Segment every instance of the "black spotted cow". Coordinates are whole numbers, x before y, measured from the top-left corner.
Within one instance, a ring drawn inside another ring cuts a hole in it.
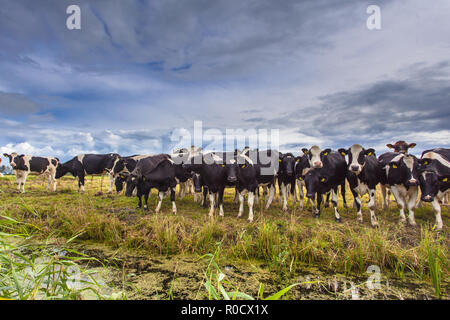
[[[347,178],[352,193],[354,197],[354,204],[357,209],[357,221],[361,223],[363,222],[363,217],[361,209],[362,203],[360,197],[368,193],[369,195],[369,202],[368,206],[370,211],[371,223],[374,227],[378,226],[378,222],[375,214],[376,204],[375,197],[377,184],[381,181],[383,174],[375,154],[375,150],[371,148],[367,150],[358,144],[354,144],[348,149],[344,149],[342,148],[338,150],[344,156],[348,155],[348,164]]]
[[[23,193],[25,192],[25,184],[28,174],[37,175],[43,175],[47,177],[48,183],[47,189],[48,191],[53,183],[53,191],[56,191],[56,176],[57,168],[59,164],[59,159],[54,157],[37,157],[29,155],[19,154],[14,152],[10,154],[4,153],[3,155],[9,159],[10,164],[14,171],[16,176],[17,191]]]
[[[121,157],[116,161],[114,163],[113,169],[111,170],[114,179],[114,183],[116,188],[116,192],[119,193],[123,190],[123,186],[127,179],[130,173],[135,169],[137,162],[141,159],[148,157],[153,156],[153,154],[147,154],[145,155],[134,155],[125,157]]]
[[[441,215],[441,207],[439,201],[443,203],[446,195],[450,194],[450,149],[437,148],[435,149],[427,150],[422,153],[421,159],[419,159],[419,181],[421,192],[421,201],[431,203],[436,216],[436,230],[442,230],[443,226]]]
[[[278,151],[269,149],[267,150],[262,150],[256,149],[250,150],[250,147],[245,147],[243,151],[239,155],[244,155],[250,158],[256,171],[256,177],[258,185],[257,192],[255,196],[256,197],[259,191],[260,185],[264,191],[264,195],[268,195],[265,205],[265,211],[269,208],[274,199],[276,190],[275,187],[275,183],[279,171],[280,163],[280,156]]]
[[[378,159],[379,164],[383,171],[383,178],[382,176],[381,184],[390,188],[400,210],[400,222],[406,222],[405,209],[407,208],[409,213],[408,218],[409,223],[414,226],[416,225],[414,214],[418,194],[419,178],[419,174],[418,170],[419,164],[418,160],[415,156],[403,153],[395,152],[390,152],[380,155]]]
[[[335,215],[335,219],[338,223],[342,221],[337,209],[337,192],[338,186],[341,186],[341,193],[343,197],[344,204],[346,205],[345,194],[345,181],[347,174],[347,164],[343,155],[330,149],[325,149],[319,154],[320,166],[310,167],[303,169],[302,175],[306,188],[307,192],[306,196],[314,203],[315,195],[317,200],[317,209],[315,209],[314,215],[315,219],[320,217],[320,208],[324,193],[325,194],[332,193],[332,203]]]
[[[81,154],[66,162],[58,165],[56,176],[57,179],[68,173],[72,174],[74,177],[78,178],[78,191],[84,192],[85,175],[102,175],[108,174],[110,178],[110,185],[109,192],[111,191],[114,183],[114,177],[113,170],[115,163],[119,161],[120,155],[113,153],[108,154]]]
[[[169,154],[158,154],[160,155],[151,156],[140,159],[137,163],[134,169],[127,178],[127,183],[125,195],[128,197],[132,196],[134,189],[137,189],[137,196],[139,200],[138,204],[138,208],[142,208],[142,195],[145,199],[144,209],[148,209],[148,199],[152,188],[156,188],[158,191],[158,203],[154,213],[159,213],[163,199],[167,191],[170,191],[170,197],[172,204],[172,210],[173,214],[177,214],[177,209],[175,201],[175,191],[177,183],[175,171],[174,163]]]
[[[288,187],[290,190],[289,194],[292,195],[294,206],[296,202],[296,182],[295,169],[296,159],[292,153],[283,153],[279,152],[279,167],[277,175],[278,184],[283,200],[282,211],[288,211],[287,203],[288,193]]]

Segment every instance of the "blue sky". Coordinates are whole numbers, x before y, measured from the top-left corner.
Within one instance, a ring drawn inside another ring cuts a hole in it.
[[[233,129],[279,129],[281,139],[280,150],[299,153],[301,148],[315,144],[336,149],[356,143],[375,148],[378,154],[387,151],[384,145],[401,139],[417,143],[416,152],[432,147],[450,147],[450,20],[450,3],[444,0],[352,1],[267,1],[178,0],[150,1],[0,1],[0,151],[57,156],[65,161],[79,153],[96,153],[117,152],[123,155],[168,152],[176,145],[170,139],[174,130],[181,128],[191,131],[195,121],[202,121],[204,128]],[[371,31],[366,28],[367,8],[372,3],[381,7],[382,30]],[[81,9],[81,30],[67,30],[66,7],[77,3]]]

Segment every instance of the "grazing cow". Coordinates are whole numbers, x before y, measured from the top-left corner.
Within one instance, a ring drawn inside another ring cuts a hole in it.
[[[354,197],[354,204],[357,209],[357,219],[361,224],[363,221],[361,206],[362,202],[360,197],[368,193],[370,199],[368,205],[371,217],[371,224],[375,227],[379,225],[375,214],[376,204],[375,198],[376,190],[376,186],[381,180],[383,174],[375,155],[375,150],[371,148],[366,150],[360,144],[354,144],[348,149],[344,149],[342,148],[338,150],[343,156],[348,155],[348,163],[347,179],[349,183],[351,191]]]
[[[49,190],[53,183],[53,191],[56,191],[56,177],[57,168],[60,162],[58,158],[52,157],[38,157],[27,155],[22,154],[20,155],[15,152],[10,154],[4,153],[3,155],[8,158],[11,166],[14,170],[16,177],[17,191],[23,193],[25,192],[25,184],[28,174],[37,175],[42,175],[47,176],[48,182],[47,190]]]
[[[125,195],[131,197],[134,189],[137,188],[137,196],[139,200],[138,204],[138,208],[142,208],[142,196],[144,196],[144,209],[148,209],[148,198],[152,188],[157,188],[159,201],[155,210],[155,213],[159,213],[165,193],[170,189],[170,197],[172,204],[172,211],[175,215],[177,212],[177,208],[175,202],[175,190],[177,183],[175,175],[175,171],[174,162],[171,160],[170,155],[164,154],[157,155],[143,158],[138,161],[134,170],[130,174],[127,179],[127,183]]]
[[[296,193],[295,189],[296,183],[295,169],[296,159],[292,153],[286,153],[284,154],[280,152],[279,155],[279,167],[277,177],[279,189],[281,192],[283,199],[283,205],[282,210],[286,212],[288,208],[287,205],[287,188],[290,187],[290,193],[293,197],[293,202],[295,205],[296,199]]]
[[[114,176],[113,169],[120,158],[119,154],[113,153],[108,154],[81,154],[62,164],[58,165],[56,176],[57,179],[69,173],[78,178],[78,191],[84,192],[84,180],[86,175],[100,175],[109,174],[110,178],[110,184],[109,193],[112,189],[112,186],[114,182]]]
[[[409,213],[408,219],[410,224],[414,226],[416,225],[414,215],[414,211],[418,194],[419,177],[418,166],[418,160],[415,156],[396,152],[390,152],[380,155],[378,159],[379,164],[383,172],[381,184],[390,187],[396,201],[400,210],[400,222],[406,221],[404,210],[406,206]]]
[[[421,197],[421,201],[431,203],[436,217],[436,227],[438,230],[442,230],[443,224],[441,216],[441,208],[439,201],[444,203],[445,195],[450,193],[450,149],[437,148],[435,149],[427,150],[422,153],[421,159],[419,159],[420,166],[419,167],[419,180],[420,188],[422,193]]]
[[[398,140],[394,145],[390,144],[385,145],[390,149],[394,149],[394,152],[406,154],[408,154],[408,149],[414,148],[416,145],[416,143],[413,143],[409,144],[402,140]]]
[[[137,162],[141,159],[148,157],[153,156],[153,154],[147,154],[145,155],[136,155],[125,157],[120,157],[114,164],[112,171],[117,194],[123,190],[123,185],[126,181],[130,173],[135,169]]]
[[[314,213],[315,218],[320,218],[320,207],[323,196],[331,191],[332,195],[332,203],[335,213],[335,219],[338,223],[342,221],[337,209],[337,192],[338,186],[341,186],[341,193],[343,197],[344,203],[346,203],[345,196],[345,180],[347,173],[347,167],[345,157],[341,154],[330,149],[324,149],[319,156],[321,167],[316,167],[303,169],[302,175],[307,191],[307,196],[314,204],[314,198],[316,195],[317,201],[317,208]]]

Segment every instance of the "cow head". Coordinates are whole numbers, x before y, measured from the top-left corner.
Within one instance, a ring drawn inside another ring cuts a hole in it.
[[[129,174],[123,173],[121,173],[116,177],[114,181],[117,193],[120,193],[123,189],[124,184],[128,181],[127,180]]]
[[[321,155],[322,151],[320,147],[316,145],[314,146],[313,146],[308,150],[305,148],[302,149],[302,150],[307,156],[309,160],[310,166],[312,168],[322,168],[323,166],[322,160],[321,159]]]
[[[202,184],[203,186],[201,175],[198,173],[194,173],[196,172],[192,173],[192,180],[194,188],[194,191],[197,193],[202,192]]]
[[[295,171],[296,178],[302,181],[304,180],[303,171],[304,169],[309,168],[309,159],[306,153],[301,156],[299,156],[295,158],[296,162],[294,171]],[[307,149],[304,150],[308,151]]]
[[[389,181],[393,184],[403,184],[408,187],[413,186],[417,186],[419,183],[418,171],[419,165],[417,158],[411,155],[400,154],[391,160],[388,167],[386,171]]]
[[[419,183],[421,191],[421,200],[425,202],[432,202],[438,193],[441,188],[445,189],[450,188],[450,175],[444,175],[440,174],[438,169],[436,166],[436,160],[432,159],[419,159]]]
[[[10,154],[4,153],[3,156],[9,159],[9,163],[12,168],[14,169],[19,165],[19,161],[25,156],[22,154],[20,155],[15,152],[14,152]]]
[[[238,165],[236,159],[231,159],[227,161],[226,164],[220,164],[220,166],[226,170],[226,172],[227,182],[231,183],[235,183],[237,181],[238,173]]]
[[[385,145],[390,149],[394,149],[394,152],[396,152],[404,154],[408,154],[408,149],[413,148],[416,146],[416,143],[413,143],[409,144],[402,140],[398,141],[394,144],[395,145],[389,144]]]
[[[130,197],[131,197],[134,190],[137,186],[141,178],[133,171],[133,173],[129,174],[127,178],[126,179],[126,185],[125,196]]]
[[[303,175],[305,184],[307,191],[306,196],[310,199],[314,200],[314,195],[322,189],[328,182],[328,178],[320,174],[320,169],[318,168],[307,168],[303,170]]]
[[[292,155],[294,154],[290,153],[282,154],[280,151],[279,156],[279,171],[284,173],[285,174],[290,177],[294,175],[295,174],[295,170],[296,158]]]
[[[373,148],[365,149],[359,144],[354,144],[348,150],[341,148],[337,151],[344,156],[348,155],[348,170],[358,175],[360,174],[364,167],[366,161],[366,157],[371,156],[375,156],[375,151]]]

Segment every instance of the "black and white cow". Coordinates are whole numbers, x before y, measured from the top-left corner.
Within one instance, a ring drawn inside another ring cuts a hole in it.
[[[444,203],[445,195],[450,193],[450,149],[437,148],[435,149],[427,150],[422,153],[421,159],[419,159],[420,166],[419,167],[419,181],[421,192],[421,201],[431,203],[436,217],[436,226],[437,230],[442,230],[443,226],[441,215],[441,207],[439,201]]]
[[[308,155],[308,149],[304,148],[303,150],[302,148],[303,155],[296,157],[295,170],[295,175],[297,180],[297,186],[299,194],[300,208],[302,211],[303,207],[304,193],[303,188],[306,187],[303,174],[304,170],[310,167]],[[312,201],[308,197],[308,203],[309,201],[312,205],[314,211],[314,201]]]
[[[288,187],[290,190],[289,194],[292,195],[294,205],[296,202],[296,180],[295,169],[296,159],[292,153],[286,153],[284,154],[280,152],[279,155],[279,167],[277,175],[278,184],[283,200],[283,204],[282,211],[288,211],[287,201]]]
[[[343,155],[330,149],[324,149],[319,156],[321,166],[305,168],[302,172],[302,177],[305,183],[308,198],[314,203],[314,198],[316,195],[317,203],[317,208],[314,213],[314,218],[320,218],[320,207],[324,194],[328,194],[331,190],[332,198],[332,203],[335,213],[335,219],[338,223],[342,221],[337,209],[337,192],[338,186],[341,186],[341,191],[344,203],[346,203],[345,196],[345,181],[347,174],[347,164]]]
[[[386,186],[390,188],[400,210],[400,222],[405,222],[406,220],[404,211],[406,207],[409,212],[408,219],[410,224],[414,226],[416,225],[414,214],[418,194],[419,178],[418,166],[419,166],[418,160],[415,156],[403,153],[393,152],[389,152],[383,154],[378,157],[379,164],[383,171],[383,176],[381,181],[382,185]]]
[[[364,149],[360,144],[354,144],[348,149],[344,149],[342,148],[338,150],[343,156],[348,155],[348,164],[347,178],[352,193],[354,197],[354,204],[357,209],[357,219],[361,224],[363,221],[363,217],[361,207],[362,202],[360,197],[368,193],[370,198],[368,206],[370,213],[372,226],[378,226],[378,222],[375,214],[376,204],[375,198],[376,190],[376,185],[381,181],[383,174],[376,157],[374,149]]]
[[[108,154],[81,154],[62,164],[58,165],[56,176],[57,179],[68,173],[72,174],[74,177],[78,178],[78,191],[84,192],[85,175],[102,175],[108,174],[110,178],[110,183],[109,192],[111,191],[114,183],[114,175],[113,170],[115,163],[119,161],[120,157],[117,153],[110,153]]]
[[[275,183],[279,169],[280,157],[278,151],[269,149],[267,150],[262,150],[256,149],[250,150],[250,147],[245,147],[243,151],[239,154],[242,156],[246,156],[250,158],[256,171],[256,177],[258,185],[257,192],[258,193],[260,185],[264,191],[264,195],[269,195],[266,201],[265,206],[265,211],[269,208],[275,196]]]
[[[170,197],[172,204],[172,210],[173,214],[177,214],[177,209],[175,201],[175,191],[177,183],[175,175],[175,167],[173,162],[169,155],[164,154],[157,155],[143,158],[138,161],[135,168],[127,178],[127,183],[125,195],[129,197],[132,196],[134,189],[137,189],[137,196],[139,200],[138,208],[142,208],[142,196],[144,196],[144,209],[148,209],[148,199],[152,188],[156,188],[158,191],[158,203],[154,213],[159,213],[165,193],[170,189]]]
[[[4,153],[3,155],[8,158],[11,166],[14,170],[16,177],[17,191],[23,193],[25,192],[25,184],[28,174],[37,175],[43,175],[47,177],[48,183],[47,189],[48,191],[53,183],[53,191],[56,191],[56,177],[57,168],[59,164],[59,159],[54,157],[39,157],[28,155],[21,154],[20,155],[15,152],[10,154]]]
[[[126,181],[131,172],[135,169],[137,162],[141,159],[148,157],[153,156],[153,154],[147,154],[145,155],[134,155],[126,157],[120,157],[114,164],[112,171],[117,194],[123,190],[123,185]]]

